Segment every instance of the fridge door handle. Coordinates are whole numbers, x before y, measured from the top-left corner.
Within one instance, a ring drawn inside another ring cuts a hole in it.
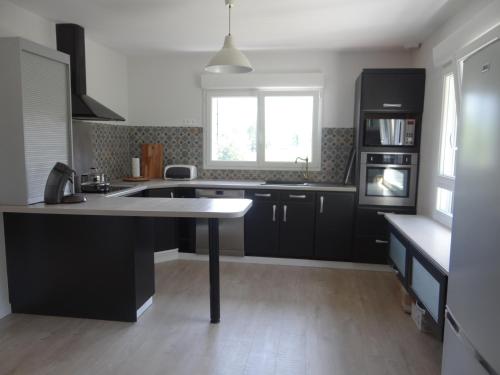
[[[467,350],[471,353],[478,362],[489,375],[500,375],[488,362],[475,348],[468,338],[463,334],[459,324],[457,322],[449,308],[450,307],[446,307],[445,314],[446,319],[450,325],[450,326],[456,335],[464,345]]]

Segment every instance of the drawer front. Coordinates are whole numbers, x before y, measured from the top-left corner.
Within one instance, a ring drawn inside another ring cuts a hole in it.
[[[377,237],[357,237],[355,243],[355,261],[362,263],[383,264],[387,264],[388,250],[388,241],[381,239]]]
[[[296,202],[298,203],[303,202],[314,202],[315,194],[314,192],[300,191],[283,191],[280,193],[280,197],[281,201],[286,202]]]
[[[392,261],[402,276],[406,278],[406,261],[407,249],[399,239],[391,232],[390,236],[389,255]]]
[[[439,321],[440,299],[441,283],[433,277],[433,276],[414,256],[412,259],[412,267],[411,288],[415,294],[425,306],[428,311],[437,323]]]
[[[401,208],[392,208],[388,209],[378,208],[358,208],[357,213],[357,219],[356,230],[358,235],[367,236],[377,236],[383,238],[388,238],[388,223],[384,216],[385,213],[410,214],[415,214],[415,209]]]
[[[246,190],[245,193],[245,198],[251,199],[257,201],[270,201],[277,202],[279,199],[279,192],[274,190]]]

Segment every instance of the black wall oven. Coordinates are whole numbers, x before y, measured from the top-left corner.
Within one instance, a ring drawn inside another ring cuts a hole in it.
[[[418,157],[418,153],[393,153],[371,152],[362,152],[360,163],[360,180],[359,205],[392,206],[406,206],[411,207],[415,206],[417,185]]]

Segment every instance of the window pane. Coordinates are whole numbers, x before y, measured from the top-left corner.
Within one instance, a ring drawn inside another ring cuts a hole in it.
[[[257,97],[217,97],[212,99],[211,107],[212,117],[212,160],[221,161],[257,161]]]
[[[457,125],[457,113],[455,91],[454,74],[449,74],[445,77],[444,84],[443,119],[442,130],[441,150],[440,173],[443,176],[455,178],[455,161],[456,147]]]
[[[314,106],[314,96],[267,96],[265,99],[265,161],[270,162],[294,162],[297,157],[309,158],[310,163],[312,160],[312,141],[314,116],[313,112]]]
[[[439,187],[437,190],[437,202],[436,206],[437,210],[449,216],[452,216],[453,212],[453,192],[449,190],[442,188]]]

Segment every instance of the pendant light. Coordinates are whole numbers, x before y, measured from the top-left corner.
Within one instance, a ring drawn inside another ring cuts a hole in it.
[[[205,68],[206,71],[214,73],[248,73],[254,71],[249,61],[245,55],[234,46],[233,38],[231,34],[231,10],[234,5],[235,0],[224,0],[229,9],[229,33],[225,38],[223,48],[213,57]]]

